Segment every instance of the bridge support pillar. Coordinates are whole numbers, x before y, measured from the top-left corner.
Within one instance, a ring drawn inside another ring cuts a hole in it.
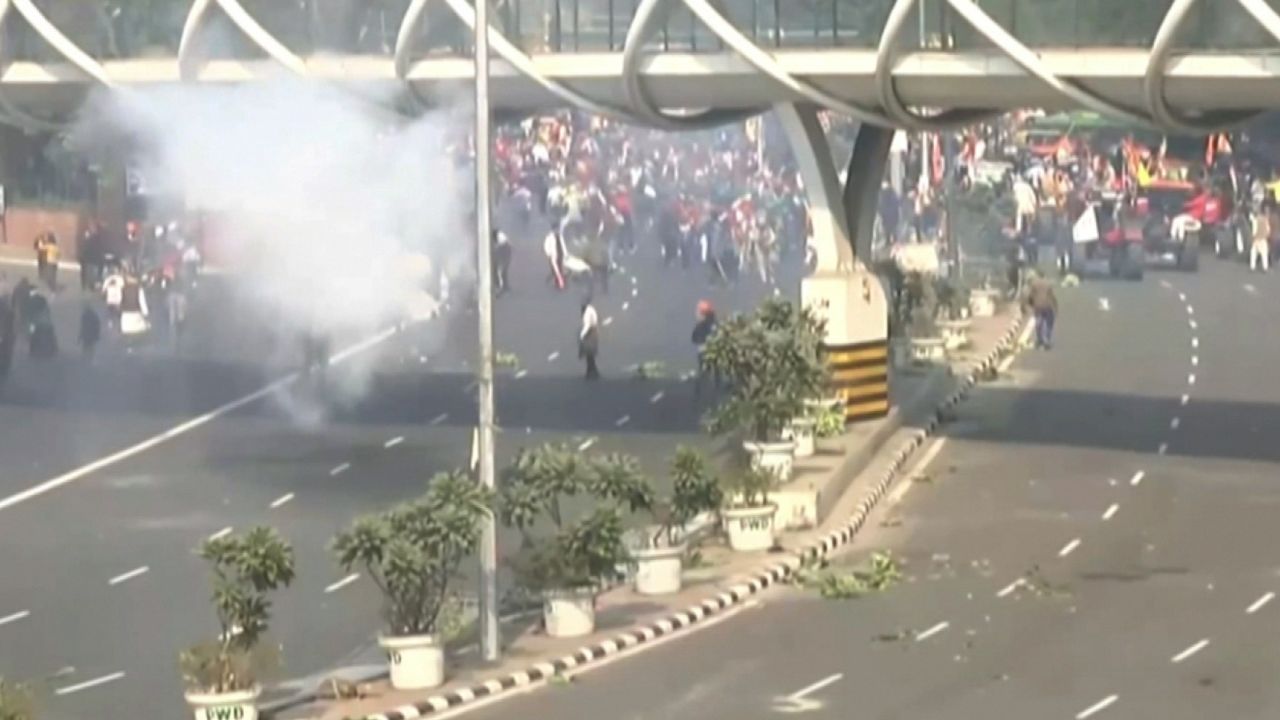
[[[888,339],[888,304],[880,281],[862,260],[869,257],[879,190],[893,131],[863,125],[859,131],[844,188],[836,173],[834,158],[814,107],[786,103],[775,107],[795,155],[807,195],[817,264],[813,273],[802,280],[801,301],[826,321],[825,349],[832,367],[834,385],[845,403],[847,422],[883,417],[889,412]]]

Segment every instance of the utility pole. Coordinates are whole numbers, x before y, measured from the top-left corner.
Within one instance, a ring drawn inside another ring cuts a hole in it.
[[[957,182],[959,152],[954,135],[947,131],[944,136],[944,203],[945,227],[948,247],[949,265],[949,277],[955,284],[961,280],[961,265],[960,238],[956,237],[954,213],[955,207],[954,196],[959,190]]]
[[[474,147],[475,151],[478,312],[479,324],[478,416],[479,420],[477,439],[479,483],[491,490],[495,488],[494,431],[493,307],[491,241],[491,180],[490,176],[491,124],[489,85],[488,0],[476,0],[474,33],[476,100]],[[496,518],[491,514],[485,519],[480,546],[480,641],[483,659],[487,662],[496,662],[500,654],[498,618]]]

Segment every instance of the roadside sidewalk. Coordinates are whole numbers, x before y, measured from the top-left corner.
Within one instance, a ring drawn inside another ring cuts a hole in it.
[[[786,579],[802,562],[827,556],[851,541],[912,453],[937,426],[941,413],[961,400],[984,372],[994,368],[1016,337],[1021,324],[1016,308],[1007,308],[992,318],[974,319],[970,333],[972,348],[947,366],[925,372],[894,374],[894,409],[887,418],[857,425],[839,438],[820,442],[817,456],[797,462],[797,479],[837,487],[841,478],[847,485],[818,527],[785,533],[780,538],[781,551],[734,554],[716,537],[701,545],[701,564],[685,571],[685,588],[678,594],[660,597],[640,596],[625,585],[602,594],[597,603],[597,631],[591,636],[569,639],[551,639],[540,632],[540,617],[518,618],[504,624],[502,636],[508,640],[501,663],[484,667],[472,648],[452,652],[449,659],[450,681],[431,691],[397,691],[390,688],[383,669],[377,679],[357,685],[361,698],[335,700],[326,686],[267,715],[282,719],[339,720],[350,718],[393,720],[426,716],[516,689],[525,688],[703,623],[743,604],[761,591]],[[372,668],[364,667],[364,679],[373,675]]]

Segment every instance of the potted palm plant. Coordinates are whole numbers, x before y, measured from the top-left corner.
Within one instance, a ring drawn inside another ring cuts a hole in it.
[[[672,491],[669,497],[655,500],[647,509],[655,523],[640,533],[637,546],[630,551],[636,565],[635,588],[638,593],[646,595],[659,595],[679,592],[682,584],[683,559],[687,551],[687,539],[684,535],[685,529],[700,514],[718,509],[722,501],[722,493],[717,478],[701,454],[689,447],[678,448],[671,462],[669,471],[672,482]]]
[[[34,693],[28,685],[21,683],[8,681],[0,676],[0,720],[34,720],[35,716],[34,699]]]
[[[762,466],[750,465],[722,476],[724,506],[721,511],[721,519],[733,550],[743,552],[765,550],[773,547],[775,540],[775,518],[777,506],[769,501],[769,492],[777,481],[776,476],[768,469]]]
[[[522,584],[543,596],[544,629],[552,637],[575,637],[593,632],[595,598],[603,586],[631,560],[624,541],[621,509],[640,510],[652,504],[652,491],[633,458],[617,455],[585,460],[564,445],[546,445],[521,451],[503,474],[498,506],[502,523],[521,532],[521,548],[512,562]],[[576,498],[593,508],[573,518],[568,506]],[[538,524],[545,526],[540,536]]]
[[[419,689],[439,686],[445,680],[445,644],[454,615],[448,611],[457,605],[450,590],[464,560],[476,550],[485,517],[490,513],[490,493],[460,469],[433,476],[424,495],[383,512],[357,518],[349,529],[335,536],[332,546],[339,565],[348,572],[360,569],[382,593],[385,634],[379,637],[379,645],[388,653],[391,683],[396,689]]]
[[[735,316],[719,326],[704,346],[703,357],[708,369],[726,379],[730,389],[724,401],[710,412],[708,427],[715,434],[739,433],[743,438],[743,445],[756,465],[770,469],[782,481],[789,480],[794,457],[795,442],[783,439],[783,432],[794,419],[804,415],[806,398],[819,397],[825,389],[828,377],[827,368],[819,353],[825,330],[823,322],[808,309],[777,298],[765,301],[753,314]]]
[[[242,534],[206,540],[197,552],[211,567],[213,579],[212,600],[220,632],[216,640],[200,644],[180,653],[179,664],[187,689],[184,697],[198,720],[215,717],[228,717],[257,720],[256,703],[264,674],[279,665],[279,647],[263,643],[272,616],[270,594],[290,585],[294,577],[294,551],[272,528],[255,527]]]

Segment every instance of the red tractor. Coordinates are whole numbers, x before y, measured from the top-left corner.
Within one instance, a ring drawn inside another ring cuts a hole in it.
[[[1164,264],[1192,272],[1198,270],[1200,245],[1205,219],[1219,220],[1206,217],[1210,204],[1202,201],[1198,210],[1192,206],[1192,200],[1197,198],[1197,188],[1190,183],[1157,180],[1131,195],[1104,199],[1099,209],[1100,233],[1112,276],[1141,280],[1146,265]]]

